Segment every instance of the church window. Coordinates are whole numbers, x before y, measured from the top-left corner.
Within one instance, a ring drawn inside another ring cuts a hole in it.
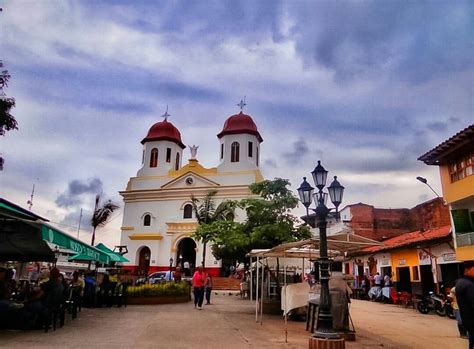
[[[175,170],[179,170],[180,155],[178,152],[176,155],[175,168]]]
[[[184,219],[188,219],[192,218],[192,213],[193,209],[191,204],[186,204],[184,207],[184,212],[183,217]]]
[[[142,165],[144,163],[145,157],[145,150],[143,150],[142,155]]]
[[[150,226],[151,224],[151,216],[150,214],[146,214],[143,218],[143,225],[146,226]]]
[[[256,150],[256,163],[258,167],[259,165],[259,148],[257,145]]]
[[[239,162],[239,158],[240,146],[238,142],[233,142],[231,145],[231,162]]]
[[[151,152],[150,161],[150,167],[157,167],[158,161],[158,150],[157,148],[153,148]]]
[[[224,155],[224,145],[222,142],[221,146],[220,159],[223,159]]]
[[[248,142],[248,157],[253,157],[253,142]]]
[[[166,157],[166,162],[169,163],[171,162],[171,148],[167,148]]]

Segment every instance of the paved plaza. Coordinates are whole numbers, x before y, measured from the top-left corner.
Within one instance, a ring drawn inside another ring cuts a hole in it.
[[[26,332],[14,331],[0,331],[0,348],[6,348],[156,348],[213,348],[217,349],[230,348],[308,348],[308,334],[305,330],[305,322],[288,321],[288,342],[285,344],[285,326],[283,318],[276,316],[264,315],[262,325],[255,322],[254,303],[236,296],[222,295],[214,295],[212,300],[214,304],[207,306],[201,311],[194,309],[192,303],[143,306],[130,306],[123,308],[84,309],[75,321],[68,320],[67,324],[56,332],[30,331]],[[467,348],[467,341],[458,338],[456,321],[434,315],[422,315],[412,309],[407,309],[396,306],[355,300],[351,305],[351,311],[357,332],[357,342],[346,342],[346,348],[440,348],[463,349]]]

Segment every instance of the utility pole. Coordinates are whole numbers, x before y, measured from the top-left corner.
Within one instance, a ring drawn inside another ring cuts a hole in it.
[[[27,201],[27,203],[29,206],[29,211],[31,211],[33,205],[33,201],[35,188],[35,184],[33,184],[32,192],[30,198],[31,199]]]
[[[78,227],[77,234],[77,239],[79,240],[80,229],[82,218],[83,211],[81,207],[80,212],[80,214]]]

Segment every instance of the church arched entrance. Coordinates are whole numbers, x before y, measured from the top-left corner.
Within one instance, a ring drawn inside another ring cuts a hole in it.
[[[145,246],[140,249],[139,254],[139,262],[138,264],[137,275],[148,277],[150,262],[151,253],[150,249]]]
[[[197,246],[194,240],[188,237],[186,237],[179,242],[177,248],[178,263],[177,264],[184,272],[185,276],[190,276],[195,267],[196,263],[196,248]]]

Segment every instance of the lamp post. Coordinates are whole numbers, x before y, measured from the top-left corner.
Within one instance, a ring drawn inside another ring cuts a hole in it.
[[[169,281],[171,281],[172,277],[172,269],[173,261],[174,261],[172,257],[170,257],[169,262],[170,262],[169,271]]]
[[[321,293],[320,300],[320,310],[318,315],[317,328],[312,336],[326,340],[331,339],[340,339],[339,335],[334,331],[331,310],[331,302],[328,281],[329,283],[329,265],[326,230],[327,226],[327,217],[329,216],[331,209],[327,208],[326,203],[328,195],[322,190],[326,186],[327,172],[319,161],[312,173],[313,179],[318,192],[313,195],[313,188],[307,183],[305,178],[298,191],[302,204],[308,209],[311,203],[311,197],[315,198],[316,209],[312,209],[316,214],[316,221],[320,236],[320,257],[318,261],[320,268]],[[338,207],[342,200],[344,188],[338,181],[335,175],[334,179],[328,188],[329,196],[335,208],[335,217],[338,218]]]
[[[61,254],[61,253],[57,245],[56,244],[54,251],[54,259],[55,257],[54,263],[54,267],[56,267],[58,259],[60,258]]]
[[[147,253],[146,252],[144,256],[145,262],[145,269],[144,271],[145,275],[145,279],[148,283],[148,274],[150,259],[150,255]]]

